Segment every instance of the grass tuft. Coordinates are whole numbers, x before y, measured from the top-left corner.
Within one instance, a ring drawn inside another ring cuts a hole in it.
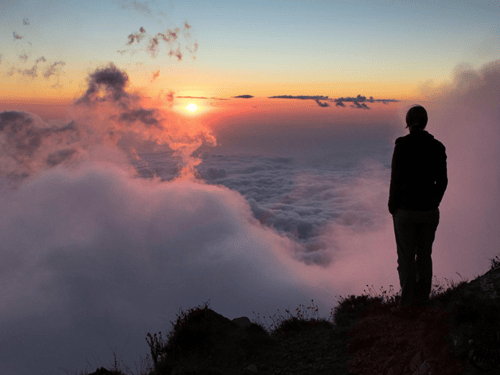
[[[496,269],[500,267],[500,260],[499,255],[498,255],[491,259],[489,259],[491,263],[490,270],[492,270]]]

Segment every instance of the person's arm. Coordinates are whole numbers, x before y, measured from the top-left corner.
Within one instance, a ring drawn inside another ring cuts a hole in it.
[[[391,176],[389,196],[388,207],[390,213],[394,214],[398,206],[399,184],[399,179],[400,175],[399,170],[399,148],[397,142],[396,143],[393,154],[391,165]]]
[[[448,184],[447,171],[447,158],[445,148],[443,145],[437,168],[436,189],[436,198],[438,205],[441,203],[443,197],[446,190]]]

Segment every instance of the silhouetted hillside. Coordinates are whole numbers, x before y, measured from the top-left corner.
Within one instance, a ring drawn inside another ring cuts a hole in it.
[[[206,304],[181,312],[168,335],[164,338],[160,334],[148,335],[147,340],[151,350],[150,369],[142,370],[141,375],[165,375],[169,374],[198,375],[260,374],[265,375],[334,374],[364,374],[399,375],[438,374],[442,375],[475,374],[480,373],[474,366],[491,369],[490,374],[498,373],[498,353],[482,348],[500,348],[497,335],[500,330],[500,263],[496,256],[489,271],[469,282],[451,283],[446,287],[435,285],[428,305],[407,310],[398,309],[399,295],[383,292],[377,295],[370,287],[368,293],[358,296],[342,297],[329,320],[317,318],[314,305],[307,307],[301,306],[295,310],[295,315],[287,311],[287,316],[274,316],[271,326],[265,326],[259,320],[252,322],[246,317],[230,320],[215,312]],[[115,362],[113,371],[102,368],[91,375],[118,375],[125,374]],[[469,357],[475,347],[480,357],[470,361]]]

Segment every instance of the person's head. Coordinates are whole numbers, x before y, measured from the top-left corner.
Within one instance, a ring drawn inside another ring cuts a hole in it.
[[[418,105],[411,108],[407,113],[406,118],[407,128],[410,128],[410,131],[415,130],[422,130],[426,127],[428,120],[427,112],[424,107]]]

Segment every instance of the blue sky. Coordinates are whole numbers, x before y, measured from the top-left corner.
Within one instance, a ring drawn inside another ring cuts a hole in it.
[[[26,51],[33,59],[42,55],[51,61],[66,61],[63,94],[73,93],[91,69],[112,61],[129,72],[138,84],[145,85],[140,76],[161,69],[163,78],[169,75],[175,92],[184,88],[175,78],[180,76],[192,90],[198,81],[202,88],[211,87],[216,91],[226,82],[250,88],[259,84],[286,89],[287,85],[293,85],[297,91],[312,83],[317,83],[327,96],[337,83],[348,87],[352,82],[406,85],[406,96],[415,95],[415,87],[429,80],[441,82],[449,78],[454,67],[464,62],[477,67],[500,56],[499,6],[491,1],[318,1],[254,1],[250,2],[226,1],[117,1],[89,2],[51,0],[47,1],[4,1],[0,6],[3,15],[0,30],[4,36],[0,44],[2,80],[10,84],[17,81],[6,80],[5,71],[20,64],[18,55]],[[183,27],[185,21],[192,26],[190,43],[195,41],[200,45],[195,60],[185,58],[179,62],[167,56],[166,50],[161,48],[156,59],[145,52],[146,43],[129,48],[129,52],[121,55],[116,51],[125,49],[128,35],[144,27],[150,37],[169,28]],[[39,89],[50,96],[51,90],[39,84]],[[13,31],[23,36],[23,40],[13,40]],[[267,87],[265,93],[279,95],[287,92],[273,92]],[[25,18],[29,20],[30,26],[22,25]]]

